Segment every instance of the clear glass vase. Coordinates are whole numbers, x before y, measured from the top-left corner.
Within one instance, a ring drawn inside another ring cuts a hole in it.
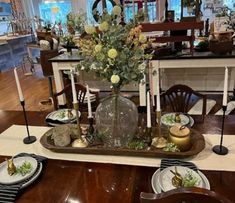
[[[96,128],[98,135],[102,140],[106,147],[127,147],[128,143],[132,140],[137,130],[138,118],[138,112],[135,104],[130,100],[121,96],[118,91],[114,91],[116,92],[106,98],[101,102],[97,108],[96,113]]]

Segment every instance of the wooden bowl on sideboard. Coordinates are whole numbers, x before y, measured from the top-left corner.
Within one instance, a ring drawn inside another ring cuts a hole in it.
[[[209,47],[210,51],[214,53],[214,54],[221,55],[228,54],[226,53],[232,54],[232,51],[234,47],[233,44],[233,40],[226,41],[210,40],[209,43]]]

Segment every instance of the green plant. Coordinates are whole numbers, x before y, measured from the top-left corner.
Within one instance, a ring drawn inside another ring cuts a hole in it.
[[[69,46],[74,46],[75,44],[74,40],[74,36],[70,34],[71,35],[65,35],[62,37],[60,39],[63,44]]]
[[[78,12],[80,13],[76,13],[70,12],[67,16],[67,28],[69,33],[71,34],[75,34],[76,31],[78,33],[81,34],[84,32],[84,27],[86,18],[85,17],[85,13],[81,11]]]
[[[235,11],[232,10],[228,8],[222,8],[220,12],[216,14],[216,17],[226,17],[226,22],[223,24],[227,24],[227,29],[235,31]]]
[[[198,185],[200,181],[201,180],[199,180],[195,177],[193,175],[191,171],[187,171],[186,175],[183,177],[182,186],[185,187],[194,187]]]
[[[147,40],[145,36],[141,34],[141,25],[139,25],[139,16],[129,23],[124,25],[120,24],[121,10],[120,6],[115,6],[111,14],[104,12],[100,18],[98,28],[87,24],[85,27],[85,31],[87,35],[79,40],[79,45],[81,49],[81,54],[84,58],[78,66],[79,69],[84,68],[87,72],[91,71],[95,72],[98,76],[106,79],[111,82],[115,87],[120,88],[122,85],[127,84],[133,81],[140,82],[145,72],[146,64],[146,60],[150,59],[152,55],[144,53],[147,46]]]
[[[19,175],[24,176],[29,173],[33,170],[32,164],[29,162],[25,161],[21,166],[17,167],[16,172],[16,174],[21,174]]]

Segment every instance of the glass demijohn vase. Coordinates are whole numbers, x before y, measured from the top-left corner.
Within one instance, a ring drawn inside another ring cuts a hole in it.
[[[132,101],[128,99],[123,97],[119,94],[119,90],[115,90],[113,93],[102,101],[97,108],[96,113],[96,128],[99,136],[103,142],[106,147],[127,147],[129,142],[130,142],[135,134],[137,129],[138,119],[138,112],[136,106]]]

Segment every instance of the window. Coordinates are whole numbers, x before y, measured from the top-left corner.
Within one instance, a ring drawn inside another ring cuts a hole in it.
[[[44,1],[44,2],[39,4],[39,9],[41,18],[43,19],[45,23],[50,23],[54,24],[56,22],[62,22],[62,24],[65,24],[66,22],[66,16],[70,11],[71,13],[71,1]]]
[[[203,15],[202,20],[206,20],[208,17],[211,23],[212,22],[214,17],[217,12],[219,12],[219,8],[226,6],[233,10],[235,10],[235,1],[233,0],[202,0],[201,10]],[[168,10],[174,10],[175,12],[175,20],[180,20],[181,4],[181,0],[168,0],[169,6]]]
[[[144,2],[139,1],[134,4],[134,9],[133,6],[132,0],[129,1],[125,0],[124,13],[126,23],[127,22],[129,22],[132,18],[133,20],[133,9],[136,14],[137,12],[137,10],[143,8],[144,6]],[[154,0],[148,0],[149,2],[147,3],[148,7],[148,17],[150,22],[156,21],[156,1]],[[87,3],[88,22],[92,24],[94,24],[96,23],[93,17],[92,12],[92,8],[94,1],[95,0],[88,0]],[[107,10],[110,14],[112,10],[112,5],[109,0],[106,0]],[[101,4],[101,0],[97,7],[98,12],[101,13],[102,9]]]
[[[6,33],[11,31],[9,24],[10,23],[9,21],[11,13],[11,4],[9,3],[0,2],[0,35],[2,35],[6,34]]]
[[[88,16],[87,14],[88,20],[88,22],[91,24],[95,24],[97,23],[93,17],[92,11],[92,7],[94,2],[94,0],[87,0],[87,10]],[[113,7],[110,1],[106,0],[107,10],[110,14],[111,12]],[[102,5],[101,0],[100,2],[97,6],[97,10],[100,15],[102,10]]]
[[[137,11],[137,10],[142,9],[144,10],[144,5],[145,3],[140,1],[136,3],[134,3],[134,7],[133,9],[133,5],[132,1],[125,1],[125,21],[128,22],[132,19],[133,19],[133,10],[134,10],[136,15]],[[148,18],[149,22],[153,22],[157,20],[156,9],[156,7],[157,5],[155,0],[148,0],[147,4],[148,14]]]

